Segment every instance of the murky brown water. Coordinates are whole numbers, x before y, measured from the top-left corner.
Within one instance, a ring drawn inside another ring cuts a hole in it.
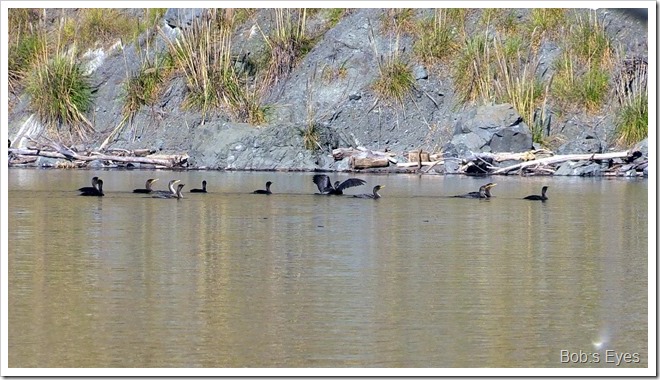
[[[376,183],[385,184],[380,201],[316,196],[311,173],[249,173],[138,171],[81,171],[9,169],[9,337],[9,367],[560,367],[609,366],[612,353],[631,353],[633,363],[622,363],[620,367],[648,367],[648,193],[646,180],[625,180],[498,177],[494,178],[391,176],[358,175],[369,182],[366,187],[347,190],[350,194],[366,192]],[[129,193],[151,177],[161,178],[155,188],[163,190],[171,177],[186,183],[183,200],[165,200]],[[487,181],[499,182],[490,201],[447,198],[443,196],[472,191]],[[87,185],[94,174],[104,178],[106,197],[79,197],[74,189]],[[589,353],[589,364],[562,363],[561,349],[569,353]],[[542,204],[519,199],[536,192],[547,183],[550,200]],[[269,180],[274,181],[272,197],[249,194]],[[189,194],[204,178],[208,181],[210,194]]]

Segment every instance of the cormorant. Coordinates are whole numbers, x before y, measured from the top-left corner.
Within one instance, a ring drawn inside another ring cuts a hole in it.
[[[95,177],[92,178],[92,187],[82,187],[78,189],[78,191],[85,192],[90,192],[97,191],[97,182],[99,178],[95,176]]]
[[[183,197],[181,193],[182,189],[185,185],[186,184],[178,184],[177,188],[173,193],[161,194],[153,195],[152,198],[171,199],[182,199]]]
[[[546,192],[548,188],[548,186],[543,186],[542,188],[541,195],[530,195],[523,198],[527,200],[540,201],[544,201],[548,199],[547,195],[546,197]]]
[[[271,183],[273,182],[270,181],[266,182],[266,188],[265,190],[261,189],[253,191],[254,194],[265,194],[269,195],[272,194],[270,187],[273,184]]]
[[[378,191],[386,186],[382,185],[375,185],[373,189],[373,193],[371,194],[363,194],[355,195],[352,197],[358,198],[373,199],[377,199],[381,198],[380,193],[379,195]]]
[[[80,195],[83,196],[104,196],[103,189],[102,190],[103,185],[103,181],[101,179],[97,179],[96,185],[97,187],[92,190],[88,190],[82,191]]]
[[[195,193],[207,193],[207,192],[206,188],[207,184],[206,180],[203,180],[202,183],[202,189],[195,188],[190,190],[190,192]]]
[[[497,185],[494,183],[489,183],[485,185],[483,185],[480,187],[478,192],[471,192],[466,194],[458,195],[457,195],[453,197],[463,198],[484,199],[489,198],[492,196],[489,189]]]
[[[334,186],[331,182],[329,177],[324,174],[318,174],[313,176],[313,181],[317,186],[321,194],[334,195],[342,195],[344,190],[351,187],[359,186],[364,185],[366,181],[356,178],[350,178],[340,183],[340,181],[335,181]]]
[[[181,181],[179,180],[171,180],[168,184],[168,191],[160,190],[153,190],[151,194],[156,195],[167,195],[172,194],[172,195],[176,194],[176,189],[175,191],[174,185]]]
[[[158,181],[157,177],[156,179],[148,179],[145,184],[145,188],[141,188],[135,189],[134,188],[133,193],[152,193],[152,186],[154,182]]]

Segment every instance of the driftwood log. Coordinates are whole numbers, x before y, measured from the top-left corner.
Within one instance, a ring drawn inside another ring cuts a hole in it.
[[[555,164],[567,161],[594,160],[604,160],[616,158],[626,158],[631,156],[632,152],[630,151],[624,151],[622,152],[616,152],[596,154],[597,153],[583,154],[557,155],[540,159],[523,162],[494,170],[491,174],[504,174],[509,172],[515,170],[537,165],[538,167],[545,165]]]
[[[351,156],[350,160],[350,164],[353,169],[365,169],[370,168],[385,167],[389,166],[390,161],[388,157],[384,156],[377,156],[373,155],[364,157],[356,156]]]
[[[388,152],[373,151],[361,147],[356,148],[339,148],[333,149],[332,153],[334,160],[342,160],[348,157],[350,167],[353,169],[362,169],[386,167],[391,163],[397,164],[393,154]]]
[[[37,149],[24,149],[10,148],[9,153],[20,159],[21,156],[37,156],[60,159],[64,159],[70,161],[92,161],[96,160],[132,163],[150,164],[167,168],[182,167],[187,161],[187,155],[176,155],[160,157],[147,157],[129,156],[109,155],[93,152],[88,155],[84,155],[71,151],[66,152],[66,154],[60,152]]]

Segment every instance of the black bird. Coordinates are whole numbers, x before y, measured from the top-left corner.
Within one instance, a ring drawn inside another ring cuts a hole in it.
[[[480,187],[478,192],[471,192],[466,194],[458,195],[457,195],[453,197],[461,198],[484,199],[489,198],[492,196],[489,190],[497,184],[493,183],[489,183],[485,185],[483,185]]]
[[[548,199],[547,195],[546,197],[546,192],[548,188],[548,186],[543,186],[541,191],[541,195],[530,195],[523,198],[527,200],[540,201],[544,201]]]
[[[190,190],[190,192],[195,193],[207,193],[207,192],[206,188],[207,184],[206,180],[203,180],[202,183],[202,189],[195,188]]]
[[[172,193],[168,193],[153,195],[152,198],[169,199],[182,199],[183,197],[181,193],[182,189],[185,185],[186,184],[179,184],[176,190]]]
[[[353,197],[357,198],[372,199],[377,199],[381,198],[380,194],[378,193],[380,189],[384,188],[386,186],[382,185],[375,185],[373,189],[373,193],[371,194],[364,194],[354,195]]]
[[[97,191],[97,182],[99,178],[95,176],[95,177],[92,178],[92,187],[82,187],[78,189],[78,191],[83,192],[88,192]]]
[[[266,182],[266,190],[260,189],[253,191],[254,194],[265,194],[269,195],[272,194],[270,187],[273,184],[271,183],[273,182],[270,181]]]
[[[171,180],[168,184],[168,189],[170,189],[166,191],[162,190],[153,190],[151,194],[158,196],[163,195],[167,196],[168,195],[172,194],[172,195],[176,194],[176,190],[174,187],[174,185],[181,181],[179,180]]]
[[[148,179],[145,184],[145,188],[141,188],[135,189],[134,188],[133,193],[152,193],[153,191],[152,186],[154,182],[158,181],[158,179]]]
[[[91,190],[86,190],[81,192],[80,196],[104,196],[103,189],[102,190],[103,185],[103,181],[101,179],[97,179],[96,186],[96,187]]]
[[[366,181],[356,178],[350,178],[340,183],[340,181],[335,181],[334,186],[331,182],[330,179],[327,175],[323,174],[318,174],[313,176],[313,181],[317,186],[321,194],[334,195],[342,195],[344,190],[351,187],[359,186],[364,185]]]

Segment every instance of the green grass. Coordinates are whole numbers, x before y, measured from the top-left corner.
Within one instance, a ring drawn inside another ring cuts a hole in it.
[[[28,78],[26,91],[30,96],[30,106],[44,124],[55,129],[56,133],[60,132],[60,125],[68,126],[81,137],[85,136],[87,132],[93,130],[91,125],[84,115],[93,105],[92,90],[88,77],[85,76],[81,67],[74,59],[61,53],[51,59],[47,58],[40,61]]]
[[[137,37],[140,31],[139,22],[129,17],[118,9],[108,8],[87,8],[80,11],[80,19],[77,24],[79,25],[77,32],[77,42],[83,52],[87,48],[93,48],[96,43],[105,43],[110,42],[120,38],[126,41],[130,41]]]
[[[372,84],[372,87],[378,97],[388,103],[397,103],[402,107],[405,96],[409,94],[414,87],[415,82],[410,63],[403,56],[399,47],[400,35],[396,35],[394,42],[390,47],[388,53],[381,56],[374,41],[373,36],[371,39],[375,57],[377,57],[378,76]]]
[[[536,8],[531,10],[530,18],[531,20],[531,29],[536,29],[540,32],[555,32],[559,27],[563,26],[566,20],[566,9],[556,8]]]
[[[236,121],[258,124],[265,122],[269,108],[262,103],[262,97],[264,89],[263,81],[256,81],[252,85],[247,75],[243,76],[239,75],[232,60],[231,43],[232,26],[236,22],[229,20],[219,24],[217,14],[211,14],[209,18],[197,21],[189,28],[183,32],[183,37],[176,40],[169,45],[174,64],[186,77],[188,91],[184,105],[189,108],[200,110],[204,119],[210,111],[223,109],[229,112]],[[218,29],[217,25],[225,25]]]
[[[33,32],[24,32],[25,35],[17,39],[16,43],[10,43],[8,51],[8,63],[9,85],[14,88],[18,87],[20,82],[27,74],[37,60],[39,54],[45,47],[47,43],[45,39],[46,35]]]
[[[402,104],[405,97],[412,90],[415,83],[410,64],[399,57],[391,57],[379,64],[379,76],[375,81],[373,85],[375,92],[382,98],[387,101],[395,101]]]
[[[642,140],[648,136],[648,76],[646,63],[632,61],[634,68],[624,73],[617,78],[616,94],[619,102],[619,107],[616,113],[616,135],[617,143],[621,145],[628,146],[635,144]]]
[[[296,11],[289,9],[275,9],[275,27],[270,35],[264,37],[267,47],[267,67],[265,77],[267,83],[272,84],[279,82],[287,76],[297,64],[299,60],[307,54],[313,46],[314,41],[305,34],[307,15],[307,10],[303,9]]]
[[[330,8],[326,10],[326,11],[328,15],[329,25],[330,27],[334,27],[345,15],[349,13],[349,10],[345,8]]]
[[[139,70],[136,74],[128,78],[124,85],[124,105],[122,111],[125,118],[130,119],[144,106],[152,106],[157,100],[164,80],[171,69],[173,64],[171,55],[167,53],[161,56],[157,56],[153,61],[145,60]]]
[[[554,61],[555,76],[552,88],[552,95],[558,107],[567,110],[583,108],[590,112],[598,111],[607,100],[610,89],[610,73],[612,66],[613,50],[608,36],[594,13],[587,18],[577,17],[565,33],[560,43],[562,54]]]
[[[419,23],[418,28],[420,31],[413,45],[413,52],[423,63],[430,64],[434,64],[439,62],[450,55],[456,49],[455,44],[455,36],[452,31],[452,27],[447,21],[446,10],[436,8],[433,18],[422,20]]]
[[[397,35],[406,34],[413,34],[415,30],[415,9],[411,8],[392,8],[386,10],[381,16],[381,27],[383,32]]]
[[[320,134],[319,129],[316,123],[312,122],[307,124],[305,128],[301,131],[301,135],[303,139],[303,145],[307,150],[314,151],[321,149],[320,142]]]
[[[574,62],[574,57],[570,51],[565,51],[562,55],[555,63],[555,75],[552,87],[552,94],[559,107],[570,110],[582,107],[591,112],[598,110],[606,102],[609,89],[609,81],[610,77],[607,70],[593,63],[583,66],[578,62]]]
[[[465,40],[460,51],[455,59],[453,68],[454,83],[457,95],[461,103],[468,103],[484,97],[484,90],[483,85],[487,86],[490,81],[491,58],[489,52],[488,43],[484,34],[480,33],[472,36]]]
[[[618,138],[618,143],[624,145],[629,146],[639,142],[648,136],[648,98],[646,94],[642,94],[632,100],[632,102],[623,106],[620,110],[616,121],[617,125],[616,131]]]

